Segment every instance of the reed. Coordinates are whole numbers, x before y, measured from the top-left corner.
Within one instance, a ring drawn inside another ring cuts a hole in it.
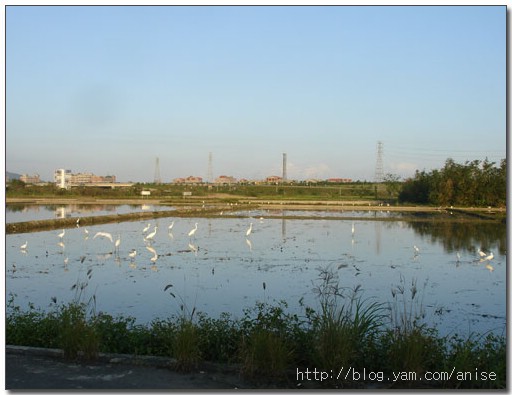
[[[341,287],[337,273],[330,266],[319,270],[319,277],[320,283],[314,290],[319,299],[320,310],[313,318],[314,348],[313,359],[315,366],[327,371],[336,371],[342,366],[351,366],[355,368],[362,366],[365,360],[361,352],[372,345],[376,335],[381,329],[385,310],[383,304],[362,298],[360,285],[352,289]]]
[[[81,282],[77,278],[77,282],[70,289],[76,291],[73,300],[69,303],[62,306],[58,313],[60,324],[58,337],[60,346],[63,350],[64,356],[69,359],[75,359],[80,357],[86,360],[94,360],[98,357],[100,341],[98,333],[95,326],[96,308],[96,298],[94,294],[87,299],[86,292],[88,282],[92,277],[92,269],[88,269],[85,281]]]

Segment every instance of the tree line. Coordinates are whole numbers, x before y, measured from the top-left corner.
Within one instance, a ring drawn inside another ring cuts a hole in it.
[[[416,170],[415,176],[404,181],[397,199],[401,202],[447,206],[455,205],[459,206],[502,207],[506,205],[506,159],[502,159],[499,165],[486,159],[482,161],[478,160],[467,161],[463,164],[456,163],[453,159],[449,158],[442,169],[436,169],[428,172]]]

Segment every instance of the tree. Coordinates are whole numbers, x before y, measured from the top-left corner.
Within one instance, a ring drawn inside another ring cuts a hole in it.
[[[396,198],[400,190],[401,183],[400,180],[400,176],[389,173],[384,176],[383,181],[386,187],[386,191],[389,199]]]

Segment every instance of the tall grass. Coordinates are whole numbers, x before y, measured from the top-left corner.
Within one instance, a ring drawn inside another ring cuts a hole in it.
[[[352,289],[341,287],[337,273],[330,267],[319,269],[319,279],[320,283],[314,290],[318,297],[320,306],[319,312],[313,316],[313,356],[314,366],[326,371],[336,371],[343,366],[351,366],[355,368],[362,366],[368,367],[364,358],[363,350],[371,348],[375,340],[377,333],[381,330],[383,322],[385,309],[383,304],[375,302],[362,298],[360,286]]]

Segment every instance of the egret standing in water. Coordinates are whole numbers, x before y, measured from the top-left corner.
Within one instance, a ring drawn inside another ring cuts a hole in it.
[[[354,236],[355,232],[355,224],[353,221],[351,231],[352,232],[352,236]]]
[[[58,236],[61,240],[64,236],[65,234],[65,229],[64,228],[60,234],[58,234]]]
[[[145,233],[150,229],[151,225],[149,222],[146,227],[143,229],[143,233]]]
[[[246,232],[246,236],[248,237],[251,233],[252,231],[253,223],[250,223],[250,226]]]
[[[147,235],[145,239],[147,240],[150,239],[148,240],[153,240],[153,239],[157,232],[158,227],[156,226],[155,225],[154,231],[151,233]]]
[[[168,226],[168,230],[170,233],[174,225],[174,221],[172,221],[170,225]]]
[[[20,247],[21,250],[26,250],[27,246],[28,246],[28,242],[27,241],[22,245]]]
[[[121,242],[120,235],[118,235],[118,237],[115,242],[115,248],[118,253],[119,251],[119,247]]]
[[[198,223],[195,223],[195,228],[191,230],[188,234],[189,238],[190,237],[194,236],[198,228]]]

